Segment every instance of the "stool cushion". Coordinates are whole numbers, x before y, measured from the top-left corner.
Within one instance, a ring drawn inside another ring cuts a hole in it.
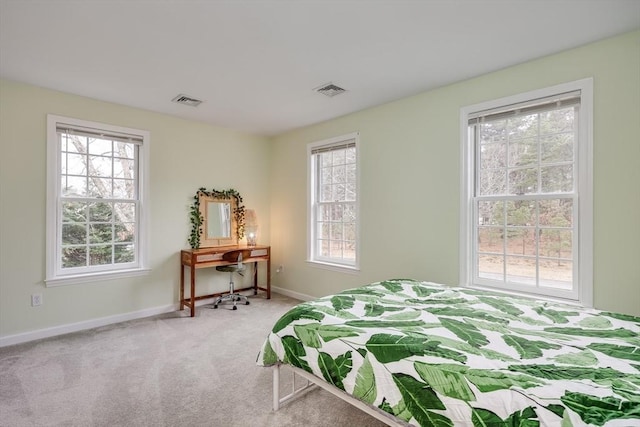
[[[219,266],[215,267],[217,271],[228,272],[237,272],[244,271],[245,269],[244,264],[240,269],[236,263],[235,265]]]

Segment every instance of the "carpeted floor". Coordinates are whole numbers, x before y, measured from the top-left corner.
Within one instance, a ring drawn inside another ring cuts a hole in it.
[[[281,426],[317,426],[380,427],[384,424],[323,390],[317,389],[273,412],[271,408],[272,398],[272,371],[255,365],[257,354],[273,323],[298,301],[274,293],[270,301],[261,296],[251,297],[251,306],[240,305],[235,312],[223,306],[216,310],[199,306],[195,318],[188,317],[187,310],[117,324],[0,349],[0,426],[12,427],[33,426]],[[288,374],[281,379],[282,387],[291,387]]]

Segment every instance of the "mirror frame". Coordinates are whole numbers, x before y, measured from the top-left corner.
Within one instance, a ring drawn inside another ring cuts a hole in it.
[[[234,189],[224,190],[214,190],[208,191],[202,187],[196,192],[190,214],[192,228],[189,240],[192,249],[211,247],[237,245],[240,240],[244,237],[244,221],[245,209],[242,203],[242,198],[238,192]],[[231,205],[231,225],[230,234],[229,238],[223,237],[208,238],[206,233],[207,227],[207,204],[211,202],[229,202]]]

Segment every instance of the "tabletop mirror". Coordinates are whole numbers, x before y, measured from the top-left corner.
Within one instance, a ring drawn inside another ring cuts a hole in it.
[[[192,248],[238,245],[238,240],[243,237],[244,208],[241,203],[242,199],[235,190],[211,191],[200,189],[196,194],[191,214],[192,230],[190,241]]]

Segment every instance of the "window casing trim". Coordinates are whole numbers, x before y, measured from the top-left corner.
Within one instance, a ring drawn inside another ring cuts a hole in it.
[[[47,287],[54,287],[67,285],[84,284],[88,284],[100,281],[112,280],[140,276],[148,274],[151,270],[148,268],[134,268],[130,269],[115,270],[85,274],[79,274],[64,276],[60,276],[56,278],[48,279],[45,282]]]
[[[319,141],[309,143],[307,146],[307,211],[307,262],[315,266],[335,271],[356,272],[360,270],[360,165],[360,157],[359,132],[353,132],[347,134]],[[342,147],[346,148],[348,144],[353,144],[356,149],[356,156],[355,160],[356,166],[356,188],[355,213],[356,217],[355,232],[356,236],[355,243],[355,259],[353,263],[347,261],[343,262],[337,259],[332,258],[322,257],[316,254],[316,229],[315,225],[316,219],[315,201],[316,171],[316,166],[314,160],[314,154],[324,151],[324,148]],[[353,143],[349,143],[352,139]]]
[[[149,167],[150,135],[148,131],[61,116],[52,114],[47,114],[47,171],[46,222],[46,275],[44,281],[47,287],[75,284],[141,275],[149,272],[148,264],[149,256],[149,235],[148,231],[149,221]],[[139,146],[138,167],[137,171],[139,184],[137,202],[139,206],[138,219],[137,256],[138,262],[134,264],[130,263],[122,264],[122,268],[101,270],[98,268],[90,272],[59,271],[57,260],[59,253],[58,243],[60,239],[59,219],[61,214],[59,207],[60,185],[59,173],[61,164],[60,149],[58,139],[58,130],[66,125],[78,129],[95,129],[123,137],[134,136],[141,141],[135,141]]]
[[[576,91],[580,91],[580,105],[579,133],[581,137],[575,162],[578,187],[574,216],[579,215],[580,219],[574,246],[578,253],[578,265],[574,267],[574,279],[578,284],[575,295],[547,293],[531,293],[537,297],[559,298],[569,302],[575,302],[588,307],[593,306],[593,144],[593,78],[586,78],[579,80],[464,107],[460,111],[461,170],[460,181],[461,188],[460,211],[460,257],[459,282],[460,286],[485,288],[482,283],[474,283],[474,260],[473,243],[476,236],[472,220],[475,216],[472,200],[474,195],[474,142],[469,131],[469,119],[479,112],[503,107]],[[527,294],[518,289],[514,294]]]

